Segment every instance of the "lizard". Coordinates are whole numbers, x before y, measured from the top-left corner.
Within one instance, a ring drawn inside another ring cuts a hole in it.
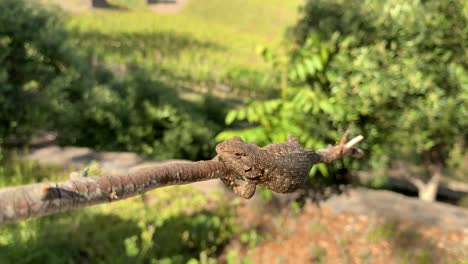
[[[346,140],[349,130],[347,130],[340,141],[339,145],[335,146],[329,145],[327,149],[316,151],[308,149],[304,149],[300,144],[297,139],[290,135],[286,142],[270,144],[264,147],[260,147],[253,143],[244,142],[240,137],[234,137],[216,145],[217,156],[213,159],[224,163],[230,172],[219,178],[236,194],[246,199],[250,199],[254,195],[257,185],[265,187],[275,192],[282,193],[289,193],[301,188],[313,165],[319,163],[329,163],[346,155],[353,157],[361,157],[363,154],[362,150],[350,147],[350,142],[346,145]],[[244,181],[242,185],[237,183],[238,179]]]

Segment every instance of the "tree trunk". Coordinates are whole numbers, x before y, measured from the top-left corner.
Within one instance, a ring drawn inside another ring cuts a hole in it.
[[[427,166],[431,177],[429,181],[425,184],[418,186],[418,193],[419,199],[426,201],[432,202],[436,200],[438,187],[440,182],[441,176],[441,172],[442,170],[441,165],[437,164],[432,164]]]
[[[438,180],[437,182],[433,182],[431,181],[423,186],[422,188],[418,188],[418,193],[419,199],[432,202],[436,200],[438,185]]]

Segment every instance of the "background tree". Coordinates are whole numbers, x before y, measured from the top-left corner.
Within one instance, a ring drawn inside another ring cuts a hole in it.
[[[1,13],[0,18],[0,141],[11,141],[20,142],[26,140],[31,133],[48,125],[47,121],[54,109],[61,108],[65,98],[69,99],[74,97],[74,91],[80,77],[80,73],[76,53],[70,45],[68,33],[64,29],[62,20],[55,13],[35,4],[24,1],[6,0],[0,2]]]
[[[288,66],[277,75],[287,77],[287,89],[282,89],[281,97],[261,102],[255,101],[245,108],[233,111],[228,115],[227,122],[246,120],[254,126],[242,132],[247,140],[270,142],[283,140],[288,132],[295,134],[309,147],[315,148],[337,136],[327,131],[341,131],[351,122],[360,133],[367,135],[368,153],[368,168],[378,169],[399,167],[407,178],[418,188],[420,199],[434,200],[438,184],[447,167],[449,154],[456,144],[461,157],[466,156],[466,149],[461,142],[466,141],[468,126],[467,116],[468,88],[466,43],[468,34],[467,19],[468,6],[465,1],[341,1],[308,1],[303,10],[303,17],[291,32],[298,46],[289,53]],[[279,62],[268,50],[263,55]],[[229,131],[221,134],[220,138],[231,135]],[[345,162],[344,167],[355,166]],[[322,167],[322,174],[328,172]]]
[[[35,2],[5,0],[0,2],[0,92],[0,143],[26,143],[31,135],[41,129],[49,129],[58,132],[59,143],[88,146],[98,149],[132,151],[159,158],[175,158],[200,159],[212,157],[215,143],[213,137],[220,129],[216,117],[210,118],[211,113],[222,111],[220,105],[214,103],[211,97],[207,96],[198,102],[191,102],[181,99],[175,89],[157,80],[158,76],[149,70],[131,65],[125,66],[126,72],[120,73],[109,70],[114,66],[96,62],[96,56],[94,52],[78,47],[73,36],[73,31],[66,28],[59,12],[54,12]],[[86,54],[93,54],[93,64],[86,60]]]
[[[214,117],[210,119],[210,114],[218,109],[208,95],[197,103],[182,99],[174,88],[169,86],[158,80],[158,76],[140,67],[133,66],[121,77],[115,76],[102,65],[95,69],[94,79],[89,87],[83,89],[80,95],[83,99],[78,102],[72,103],[63,111],[58,121],[59,140],[62,144],[88,146],[95,149],[126,151],[132,151],[160,159],[180,158],[193,159],[211,159],[214,152],[214,143],[213,138],[220,129]]]

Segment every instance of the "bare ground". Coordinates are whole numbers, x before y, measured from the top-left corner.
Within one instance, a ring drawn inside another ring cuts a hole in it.
[[[371,216],[345,212],[336,213],[325,204],[321,209],[309,203],[299,213],[292,210],[284,210],[276,216],[260,207],[240,206],[238,210],[238,217],[246,227],[255,228],[260,238],[255,244],[243,243],[241,238],[231,241],[219,259],[226,262],[228,255],[233,252],[256,263],[461,263],[468,260],[468,230],[447,230],[437,226],[425,225],[411,221],[391,219],[376,215]]]

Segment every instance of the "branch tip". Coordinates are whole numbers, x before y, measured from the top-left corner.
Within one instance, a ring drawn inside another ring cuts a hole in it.
[[[364,136],[360,135],[352,139],[344,146],[346,150],[349,149],[353,148],[355,146],[364,139]]]

